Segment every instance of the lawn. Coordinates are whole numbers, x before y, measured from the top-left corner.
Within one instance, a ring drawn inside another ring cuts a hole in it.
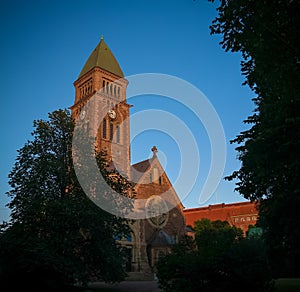
[[[275,281],[275,287],[276,287],[278,292],[289,292],[300,291],[300,278],[282,278]]]

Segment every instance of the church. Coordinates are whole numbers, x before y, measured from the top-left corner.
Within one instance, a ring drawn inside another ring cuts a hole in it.
[[[165,212],[154,213],[145,219],[136,219],[131,226],[132,234],[126,238],[117,239],[127,252],[127,261],[126,268],[128,272],[145,273],[154,272],[157,259],[169,252],[173,244],[177,242],[185,233],[186,224],[183,212],[183,206],[157,156],[157,148],[153,145],[151,158],[131,165],[130,134],[130,106],[126,99],[126,88],[128,83],[118,62],[102,37],[99,43],[88,58],[74,84],[75,90],[75,103],[70,107],[74,122],[84,114],[84,107],[93,95],[97,93],[103,106],[97,114],[102,118],[96,134],[96,149],[105,150],[107,160],[110,165],[114,166],[128,177],[130,181],[134,182],[135,199],[144,199],[149,205],[161,200],[162,195],[167,193],[167,201],[173,206]]]
[[[92,135],[95,139],[96,148],[105,151],[109,167],[115,169],[134,183],[135,197],[135,202],[140,200],[146,202],[142,208],[134,206],[138,209],[148,208],[147,216],[135,220],[130,226],[132,231],[130,236],[116,239],[124,249],[126,256],[126,270],[133,273],[150,274],[155,271],[155,264],[159,257],[163,256],[169,252],[174,244],[185,234],[191,235],[186,226],[194,227],[195,221],[205,218],[212,220],[225,220],[230,224],[242,229],[245,235],[250,225],[255,225],[258,217],[257,207],[255,203],[245,202],[226,204],[219,204],[189,209],[185,209],[162,166],[157,156],[158,149],[153,145],[152,150],[152,157],[131,165],[130,132],[130,111],[131,105],[126,102],[126,90],[128,83],[118,62],[102,37],[98,44],[88,58],[74,84],[75,90],[75,100],[71,108],[73,121],[84,120],[86,104],[96,95],[101,105],[92,111],[95,118],[88,120],[87,128],[96,129]],[[97,118],[100,122],[96,123]]]

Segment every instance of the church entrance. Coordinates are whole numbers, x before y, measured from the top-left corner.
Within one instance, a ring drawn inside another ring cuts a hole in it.
[[[124,267],[126,271],[127,272],[131,272],[132,270],[132,248],[130,247],[123,247],[124,266]]]

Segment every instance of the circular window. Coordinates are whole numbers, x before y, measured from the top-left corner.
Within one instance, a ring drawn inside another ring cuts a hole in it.
[[[156,227],[160,227],[164,226],[167,222],[168,218],[168,209],[165,200],[159,196],[156,195],[149,197],[146,203],[146,213],[148,220],[151,224],[152,225]]]

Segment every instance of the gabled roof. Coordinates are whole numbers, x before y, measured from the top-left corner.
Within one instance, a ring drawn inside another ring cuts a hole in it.
[[[103,38],[102,37],[99,43],[93,51],[89,57],[80,73],[78,78],[82,77],[82,76],[95,67],[99,67],[120,77],[124,77],[124,75],[121,69],[119,64],[111,51],[105,42]]]
[[[138,182],[139,180],[148,169],[150,168],[153,158],[149,159],[147,159],[145,160],[132,165],[131,168],[131,180],[135,182]]]
[[[139,187],[145,186],[147,183],[143,182],[147,175],[151,172],[151,168],[154,167],[158,169],[159,175],[165,179],[166,183],[161,186],[165,197],[164,198],[167,202],[175,207],[179,204],[181,209],[185,208],[184,207],[181,201],[173,187],[168,177],[160,163],[156,154],[156,147],[152,147],[153,154],[152,158],[144,160],[135,164],[131,165],[130,173],[130,177],[132,182],[136,183],[137,187],[136,189],[137,193],[137,198],[147,199],[144,192],[139,193]],[[169,185],[169,188],[164,188]]]
[[[151,240],[150,241],[151,246],[154,247],[158,247],[169,246],[173,244],[173,241],[171,237],[165,232],[161,229],[157,231],[156,231],[153,236]]]

